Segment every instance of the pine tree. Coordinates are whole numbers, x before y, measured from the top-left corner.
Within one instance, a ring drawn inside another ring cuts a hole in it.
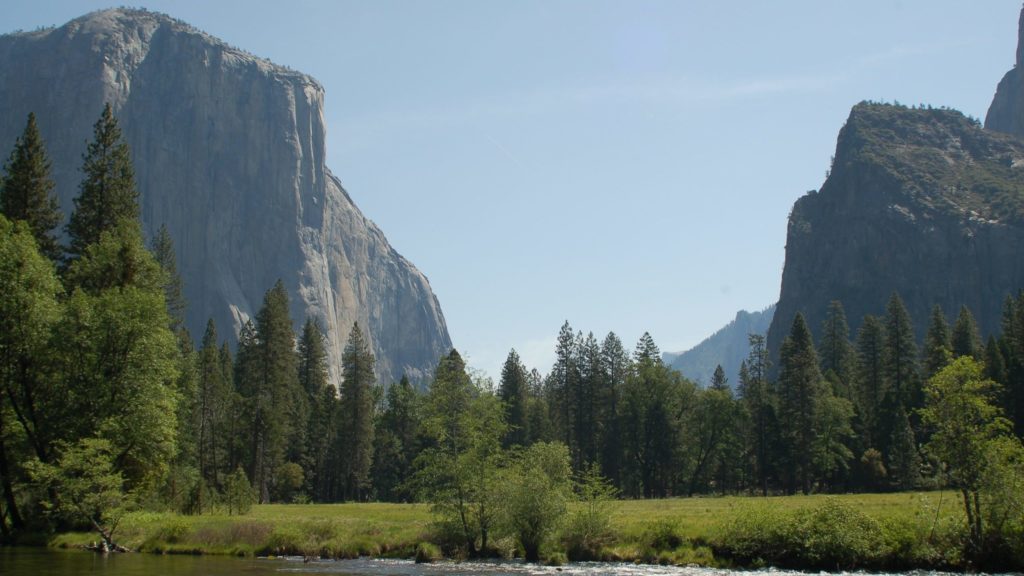
[[[816,415],[817,405],[824,393],[824,382],[821,376],[812,337],[802,314],[798,313],[794,319],[790,333],[783,343],[780,354],[779,399],[779,420],[787,467],[790,492],[798,486],[806,493],[810,492],[813,476],[812,458],[814,442],[818,434]]]
[[[560,329],[556,347],[556,360],[548,377],[549,384],[547,393],[553,424],[559,437],[569,448],[571,456],[579,453],[579,439],[574,436],[577,407],[575,403],[579,377],[579,352],[575,334],[567,320]]]
[[[306,442],[302,462],[305,473],[306,492],[316,500],[327,500],[327,480],[328,473],[326,466],[329,450],[336,436],[336,395],[334,387],[328,381],[328,362],[323,333],[317,320],[307,319],[300,336],[298,350],[298,373],[299,387],[304,391],[309,410],[308,422],[305,437]]]
[[[833,392],[842,397],[849,398],[849,389],[853,377],[855,362],[855,353],[849,339],[849,328],[844,309],[840,301],[835,300],[830,303],[827,314],[822,326],[822,337],[819,349],[819,354],[822,374],[834,373],[839,385]]]
[[[620,435],[621,429],[621,397],[631,366],[629,356],[617,334],[610,332],[602,342],[601,349],[602,382],[603,386],[599,393],[600,419],[602,423],[601,434],[601,470],[606,478],[615,486],[621,486],[622,446]]]
[[[908,414],[922,406],[923,400],[918,362],[919,356],[910,317],[899,294],[893,293],[886,308],[886,333],[884,363],[888,389],[892,397],[887,403],[888,408],[895,409],[898,402]],[[885,423],[887,436],[893,431],[892,413]]]
[[[229,383],[225,380],[215,324],[211,317],[207,324],[198,357],[197,402],[196,410],[197,448],[198,466],[201,478],[210,486],[221,487],[224,477],[230,469],[227,460],[228,421],[233,418],[231,411],[231,389]]]
[[[895,488],[902,490],[911,490],[917,487],[920,481],[921,460],[918,451],[915,439],[915,435],[906,412],[900,407],[897,412],[891,438],[889,442],[890,450],[887,460],[889,476]]]
[[[84,178],[80,186],[80,194],[74,201],[75,207],[67,226],[70,243],[68,251],[72,259],[82,256],[88,246],[98,241],[102,233],[111,229],[123,220],[137,221],[139,215],[138,196],[128,146],[122,139],[121,132],[109,102],[105,107],[101,116],[94,126],[94,138],[83,157],[83,168]]]
[[[859,432],[861,442],[866,449],[874,448],[880,450],[884,444],[883,433],[881,429],[882,405],[887,394],[888,386],[885,376],[884,360],[885,356],[885,327],[877,317],[869,315],[865,317],[857,337],[857,348],[858,360],[856,385],[853,397],[861,425]]]
[[[270,502],[274,474],[286,461],[287,449],[302,446],[302,434],[305,430],[305,419],[300,402],[304,402],[304,391],[299,389],[294,337],[289,311],[288,295],[280,279],[266,294],[254,325],[247,324],[240,337],[235,375],[238,388],[245,400],[248,408],[249,437],[248,468],[260,503]]]
[[[954,326],[951,337],[951,348],[953,357],[969,356],[976,360],[981,360],[983,351],[980,337],[977,325],[973,316],[970,311],[966,306],[962,306]]]
[[[342,443],[341,459],[343,467],[344,499],[362,500],[366,494],[369,484],[374,442],[374,399],[373,388],[376,379],[374,373],[374,358],[359,326],[356,322],[349,334],[347,343],[342,355],[343,378],[340,393],[340,408],[339,419],[341,426],[339,437]]]
[[[765,337],[759,334],[751,334],[747,336],[750,349],[747,360],[742,361],[739,386],[739,395],[749,417],[750,427],[748,433],[748,441],[753,462],[754,472],[763,495],[767,496],[772,457],[773,433],[776,427],[774,398],[767,379],[768,370],[770,366]]]
[[[579,343],[579,375],[575,402],[576,408],[575,437],[579,439],[579,451],[573,462],[575,472],[582,472],[586,466],[599,460],[599,440],[601,433],[599,415],[599,393],[604,388],[601,352],[600,346],[592,332]]]
[[[930,378],[945,366],[951,359],[951,353],[952,347],[950,339],[950,330],[941,306],[935,305],[932,310],[928,329],[925,337],[924,352],[924,361],[925,377]]]
[[[171,320],[170,328],[175,334],[179,334],[184,327],[186,304],[183,293],[183,285],[181,277],[177,269],[177,262],[173,242],[165,224],[161,226],[152,242],[152,253],[164,274],[163,288],[169,316]]]
[[[38,130],[34,113],[30,113],[23,135],[18,138],[8,161],[4,166],[5,175],[0,180],[0,211],[11,221],[21,220],[27,222],[41,253],[52,261],[59,261],[62,250],[52,232],[63,218],[57,199],[52,194],[54,184],[50,176],[50,165],[43,142]]]
[[[502,370],[498,393],[505,407],[506,421],[508,428],[502,444],[507,448],[513,446],[526,446],[529,435],[527,416],[528,389],[526,369],[523,365],[516,351],[512,349],[508,356]]]
[[[379,417],[375,433],[375,449],[373,465],[373,486],[379,498],[388,501],[407,501],[414,497],[406,483],[412,473],[414,460],[421,447],[419,439],[420,418],[419,397],[407,377],[403,375],[400,381],[389,387],[386,394],[386,405]]]
[[[728,380],[725,375],[724,370],[720,364],[717,365],[712,377],[710,385],[710,389],[722,391],[731,389],[728,385]]]

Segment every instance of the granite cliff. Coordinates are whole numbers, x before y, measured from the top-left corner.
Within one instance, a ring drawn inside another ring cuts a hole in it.
[[[854,335],[865,314],[881,314],[893,290],[902,296],[921,339],[930,309],[938,303],[952,321],[962,304],[972,309],[983,335],[999,331],[1004,298],[1024,288],[1024,159],[1024,44],[1024,10],[1021,11],[1015,68],[1003,77],[989,110],[984,127],[956,111],[864,103],[855,106],[839,136],[832,169],[820,191],[810,193],[796,202],[790,216],[780,299],[768,336],[768,347],[775,357],[797,311],[804,314],[813,330],[819,330],[831,299],[842,301]]]
[[[65,212],[70,212],[80,177],[81,154],[105,102],[112,104],[133,154],[144,228],[150,234],[165,223],[174,239],[188,305],[186,325],[195,337],[201,335],[208,317],[215,320],[223,335],[236,332],[259,309],[264,292],[281,278],[292,298],[292,315],[298,327],[307,316],[319,319],[327,334],[333,379],[338,380],[341,352],[352,324],[357,320],[367,333],[376,357],[378,379],[387,383],[405,374],[422,379],[451,344],[442,313],[426,277],[391,247],[382,232],[360,212],[325,162],[324,89],[312,78],[243,52],[166,15],[139,10],[116,9],[92,13],[57,28],[0,36],[0,144],[10,148],[23,128],[27,113],[36,112],[51,158],[56,189]]]
[[[1024,142],[1012,136],[983,129],[977,122],[951,109],[910,109],[900,106],[864,103],[855,106],[839,135],[833,167],[820,191],[809,193],[796,202],[790,216],[780,299],[768,336],[768,348],[776,355],[797,311],[804,314],[812,330],[819,331],[830,300],[841,300],[854,334],[865,314],[882,314],[891,292],[899,292],[922,338],[929,310],[937,303],[953,319],[962,304],[971,308],[984,334],[998,331],[1004,299],[1024,286],[1024,173]]]

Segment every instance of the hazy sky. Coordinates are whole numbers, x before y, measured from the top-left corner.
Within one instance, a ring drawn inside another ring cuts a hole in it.
[[[1014,62],[1020,0],[696,1],[283,1],[139,0],[136,4],[180,18],[240,48],[315,76],[326,89],[328,164],[366,215],[381,227],[393,245],[429,277],[457,348],[496,379],[508,350],[514,346],[530,367],[550,370],[556,334],[564,320],[599,337],[614,329],[630,348],[646,329],[665,352],[685,350],[731,320],[737,310],[765,308],[779,297],[788,211],[799,195],[821,186],[837,136],[851,106],[864,99],[950,106],[982,120],[998,81]],[[82,0],[6,0],[0,32],[59,24],[111,3]]]

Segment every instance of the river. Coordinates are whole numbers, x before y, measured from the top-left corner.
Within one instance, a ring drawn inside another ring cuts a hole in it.
[[[757,573],[701,568],[668,567],[645,565],[597,563],[571,564],[560,568],[531,565],[515,562],[482,562],[418,564],[408,560],[383,560],[367,559],[303,562],[303,558],[237,558],[217,556],[157,555],[139,553],[102,555],[90,552],[36,548],[0,548],[0,576],[70,576],[91,575],[116,576],[256,576],[300,574],[330,574],[356,576],[715,576],[751,575]],[[773,576],[807,576],[806,573],[772,570],[761,572]],[[914,574],[938,575],[942,573],[919,572]]]

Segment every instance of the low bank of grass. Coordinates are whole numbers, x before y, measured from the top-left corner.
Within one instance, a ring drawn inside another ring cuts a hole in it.
[[[954,567],[962,565],[952,541],[960,525],[960,504],[954,492],[770,497],[711,497],[642,501],[611,502],[611,535],[591,554],[594,559],[688,565],[735,566],[782,566],[811,569],[860,568],[917,568]],[[426,504],[366,504],[298,505],[260,505],[244,516],[207,515],[185,516],[167,513],[138,512],[125,517],[119,530],[119,542],[142,552],[248,555],[300,555],[345,558],[361,556],[413,558],[431,549],[432,517]],[[96,538],[87,532],[58,535],[51,545],[72,546],[87,544]],[[550,558],[565,558],[560,539],[549,547]]]

